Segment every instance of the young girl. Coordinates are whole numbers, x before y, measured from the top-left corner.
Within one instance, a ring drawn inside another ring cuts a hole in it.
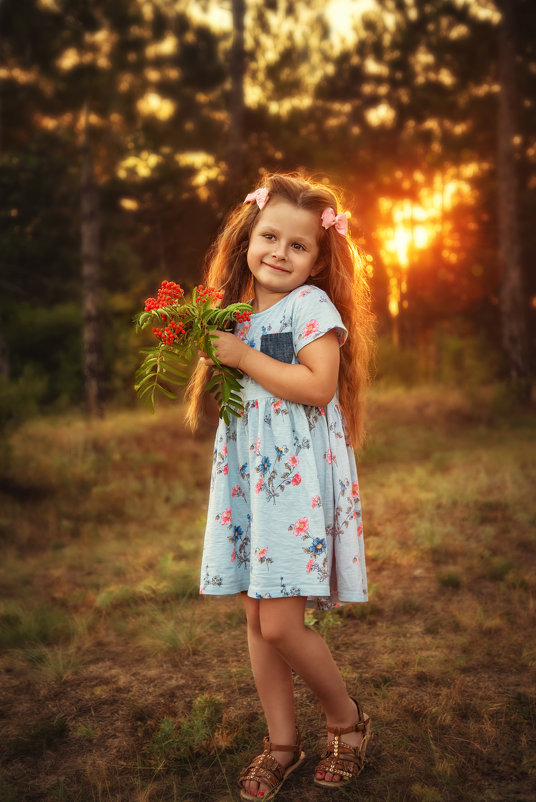
[[[299,674],[317,697],[325,714],[329,742],[313,776],[316,784],[332,788],[342,786],[362,770],[371,720],[349,695],[328,647],[319,634],[303,623],[307,601],[319,609],[368,600],[358,483],[350,436],[359,444],[362,437],[362,396],[366,382],[372,324],[365,272],[347,231],[346,214],[337,214],[337,196],[328,188],[299,176],[275,174],[267,177],[229,217],[209,256],[206,283],[223,291],[222,306],[240,300],[252,302],[254,313],[231,332],[219,332],[214,344],[220,362],[243,371],[243,416],[227,425],[220,421],[215,441],[213,470],[202,566],[201,593],[215,595],[241,593],[246,611],[249,652],[254,678],[269,730],[262,753],[243,770],[239,780],[242,800],[272,799],[287,776],[305,759],[295,722],[292,670]],[[195,427],[204,404],[203,388],[211,362],[205,354],[193,378],[189,420]]]

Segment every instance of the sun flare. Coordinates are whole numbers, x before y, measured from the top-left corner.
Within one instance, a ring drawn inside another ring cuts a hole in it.
[[[431,186],[422,185],[425,177],[417,170],[412,179],[422,187],[415,193],[415,198],[401,198],[380,197],[378,205],[380,216],[378,229],[380,241],[380,252],[388,274],[389,296],[388,304],[391,315],[394,319],[407,304],[404,296],[406,289],[406,273],[419,257],[419,251],[424,251],[432,245],[443,228],[445,214],[461,201],[468,201],[472,196],[471,186],[463,177],[463,172],[453,170],[446,174],[436,174]],[[448,261],[456,261],[456,254],[447,249],[443,256]]]

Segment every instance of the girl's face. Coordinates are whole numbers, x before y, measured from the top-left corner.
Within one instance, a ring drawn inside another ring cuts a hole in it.
[[[250,237],[247,255],[247,264],[254,278],[256,307],[258,312],[268,308],[296,288],[306,283],[309,276],[314,274],[319,251],[318,241],[320,233],[320,217],[317,213],[299,208],[285,200],[276,198],[270,200],[258,216]]]

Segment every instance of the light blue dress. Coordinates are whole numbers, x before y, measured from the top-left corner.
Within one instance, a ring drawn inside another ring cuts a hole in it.
[[[324,407],[307,406],[277,398],[245,374],[243,382],[244,413],[240,419],[231,419],[230,426],[220,421],[215,440],[211,486],[201,572],[201,594],[225,595],[245,591],[253,598],[307,596],[309,605],[321,610],[347,602],[363,602],[368,600],[358,481],[355,460],[337,395]],[[348,335],[340,316],[327,294],[315,286],[301,286],[263,312],[251,315],[251,320],[238,325],[235,333],[247,344],[284,362],[297,363],[300,349],[334,328],[342,345]]]

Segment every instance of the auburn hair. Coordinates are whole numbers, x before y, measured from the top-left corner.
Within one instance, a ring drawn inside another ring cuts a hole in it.
[[[369,377],[369,365],[373,340],[373,320],[367,274],[361,252],[349,233],[344,238],[333,226],[328,229],[320,228],[318,257],[314,276],[310,276],[306,283],[323,289],[336,307],[348,332],[347,340],[341,350],[338,390],[339,398],[351,439],[356,446],[362,445],[364,430],[364,393]],[[228,215],[216,240],[207,253],[203,283],[224,292],[221,305],[250,300],[254,294],[253,280],[247,264],[247,254],[250,235],[260,213],[257,203],[242,204]],[[318,214],[319,220],[324,209],[331,206],[337,215],[340,210],[339,193],[325,184],[313,181],[301,173],[281,174],[277,173],[264,176],[258,186],[268,189],[269,201],[278,198]],[[197,428],[203,407],[203,389],[210,369],[199,362],[192,376],[187,393],[189,404],[186,419],[193,429]]]

